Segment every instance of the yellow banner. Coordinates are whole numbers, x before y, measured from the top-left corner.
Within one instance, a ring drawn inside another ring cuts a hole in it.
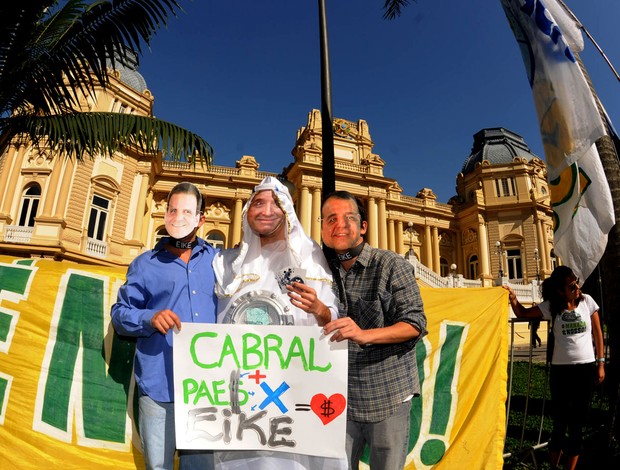
[[[22,260],[0,255],[0,469],[125,469],[144,468],[136,426],[135,395],[132,362],[136,343],[115,336],[109,318],[109,310],[124,279],[126,268],[99,267],[46,260]],[[505,427],[505,411],[508,347],[507,329],[508,305],[505,291],[500,288],[482,289],[422,289],[430,334],[416,348],[423,396],[413,400],[410,448],[406,469],[451,469],[455,468],[500,469],[503,463],[502,456]]]
[[[422,394],[420,398],[413,400],[410,444],[411,450],[405,468],[409,470],[470,468],[482,470],[501,469],[506,423],[508,340],[508,306],[506,290],[499,288],[444,289],[421,288],[429,333],[416,347]]]

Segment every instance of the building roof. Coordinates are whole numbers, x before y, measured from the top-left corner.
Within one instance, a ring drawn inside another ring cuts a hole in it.
[[[115,69],[119,72],[121,81],[133,89],[141,93],[148,89],[145,79],[138,71],[138,57],[135,52],[128,50],[126,53],[126,57],[122,58],[117,55],[115,62]]]
[[[538,158],[529,148],[521,136],[504,128],[488,128],[481,130],[474,135],[474,143],[470,154],[465,161],[462,168],[461,172],[464,176],[474,170],[477,164],[487,160],[491,165],[499,164],[507,164],[512,163],[515,157],[525,158],[530,161],[534,158]]]

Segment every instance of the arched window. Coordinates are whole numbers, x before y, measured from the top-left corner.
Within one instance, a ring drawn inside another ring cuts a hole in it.
[[[474,254],[475,255],[471,255],[468,261],[469,273],[469,278],[472,279],[477,279],[479,275],[479,265],[478,256]]]
[[[225,246],[225,239],[224,235],[220,232],[215,230],[208,233],[205,240],[215,248],[218,249],[223,249]]]
[[[36,217],[41,195],[41,187],[37,184],[33,184],[26,189],[23,193],[18,224],[19,226],[28,227],[34,227],[34,218]]]

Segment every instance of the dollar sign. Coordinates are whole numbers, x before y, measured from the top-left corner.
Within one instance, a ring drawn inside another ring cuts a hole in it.
[[[323,402],[321,406],[323,416],[328,417],[335,413],[334,409],[331,405],[331,401],[328,399]]]

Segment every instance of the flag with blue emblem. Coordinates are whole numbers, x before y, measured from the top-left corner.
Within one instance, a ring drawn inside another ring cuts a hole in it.
[[[545,153],[554,219],[554,249],[565,265],[569,265],[581,279],[585,280],[595,268],[603,254],[607,243],[607,235],[615,222],[611,195],[595,144],[596,140],[605,134],[605,129],[594,98],[574,54],[583,48],[583,40],[575,23],[555,0],[500,0],[521,51],[533,95]]]

